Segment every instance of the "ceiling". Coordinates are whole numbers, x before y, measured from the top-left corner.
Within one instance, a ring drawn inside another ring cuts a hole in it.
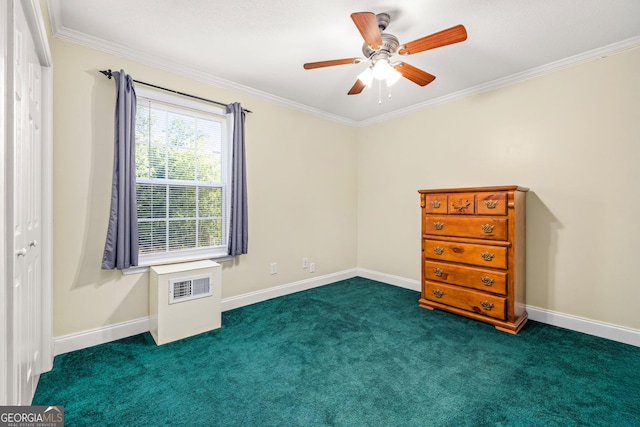
[[[368,124],[530,77],[562,67],[640,45],[640,0],[392,0],[331,0],[317,1],[281,0],[48,0],[54,35],[157,67],[218,85],[249,93],[298,109],[356,126]],[[384,83],[381,92],[376,84],[357,95],[347,95],[358,74],[368,66],[367,62],[308,70],[303,69],[303,63],[334,59],[362,57],[363,39],[350,17],[351,12],[390,13],[391,21],[385,32],[394,34],[402,44],[458,24],[466,26],[468,39],[463,42],[407,56],[399,59],[436,76],[436,80],[423,88],[404,78],[390,88],[390,99]],[[117,70],[121,65],[114,63],[109,66]],[[145,81],[144,75],[133,77]]]

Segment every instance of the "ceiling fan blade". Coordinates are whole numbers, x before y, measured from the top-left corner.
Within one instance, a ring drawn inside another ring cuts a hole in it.
[[[353,95],[361,93],[365,87],[365,84],[359,79],[357,79],[355,83],[348,93],[348,95]]]
[[[366,43],[374,49],[379,48],[382,44],[382,40],[375,13],[369,12],[357,12],[351,14],[351,17]]]
[[[408,55],[456,43],[461,42],[467,39],[467,35],[465,27],[462,25],[458,25],[410,42],[400,47],[398,53],[402,55]]]
[[[308,63],[303,64],[304,69],[312,69],[326,67],[339,65],[354,64],[361,62],[361,58],[347,58],[343,59],[331,60]]]
[[[425,86],[433,81],[436,77],[422,70],[403,62],[397,64],[395,64],[394,67],[397,71],[401,73],[404,77],[421,86]]]

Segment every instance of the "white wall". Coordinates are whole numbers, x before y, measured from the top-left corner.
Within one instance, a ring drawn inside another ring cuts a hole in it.
[[[114,82],[99,74],[97,70],[122,68],[135,79],[225,102],[238,101],[254,112],[246,118],[247,170],[249,218],[249,254],[223,264],[223,299],[354,268],[356,264],[356,129],[302,113],[233,91],[218,88],[54,38],[50,40],[54,61],[54,258],[53,281],[54,309],[54,336],[58,337],[146,317],[148,313],[148,277],[147,273],[123,276],[119,271],[102,271],[100,267],[108,217],[113,149]],[[308,257],[316,266],[315,274],[302,269],[302,257]],[[270,262],[278,262],[278,274],[270,275]]]
[[[420,215],[418,189],[499,185],[518,185],[530,188],[527,199],[527,305],[640,330],[640,288],[637,276],[640,232],[640,199],[637,187],[640,182],[640,79],[640,49],[636,48],[516,84],[460,100],[362,129],[358,135],[358,267],[415,280],[420,280]]]

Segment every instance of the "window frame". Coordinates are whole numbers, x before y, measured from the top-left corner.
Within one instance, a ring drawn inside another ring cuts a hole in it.
[[[220,122],[222,126],[221,151],[221,182],[217,185],[206,185],[211,188],[222,187],[222,228],[221,232],[223,244],[218,246],[169,251],[160,253],[143,254],[139,252],[138,267],[146,267],[156,265],[207,259],[219,259],[228,257],[230,210],[231,195],[230,191],[232,160],[232,152],[233,118],[224,107],[175,94],[144,87],[136,87],[136,93],[137,99],[136,106],[142,102],[148,101],[152,103],[165,104],[170,108],[187,115],[192,114],[204,115]],[[136,185],[152,183],[170,185],[184,185],[186,181],[182,180],[144,178],[140,179],[136,175]],[[194,187],[199,183],[194,181],[195,185],[187,187]]]

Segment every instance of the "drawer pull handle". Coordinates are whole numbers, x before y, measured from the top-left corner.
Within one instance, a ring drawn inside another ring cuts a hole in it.
[[[487,286],[492,286],[494,282],[494,278],[489,277],[485,276],[481,276],[480,279],[483,284]]]
[[[489,224],[485,224],[481,226],[483,232],[487,233],[491,233],[493,231],[494,227],[494,225]]]
[[[444,292],[438,289],[434,289],[432,292],[437,298],[441,298],[444,294]]]
[[[433,272],[437,277],[441,277],[444,273],[445,272],[441,269],[437,268],[433,268]]]
[[[494,307],[494,304],[487,301],[481,301],[480,304],[484,310],[489,311]]]
[[[458,200],[452,203],[452,207],[459,212],[463,212],[464,211],[470,206],[470,202],[467,200]]]
[[[496,200],[485,200],[484,202],[485,206],[489,209],[493,209],[497,207],[498,203],[498,201]]]
[[[433,225],[434,229],[437,230],[442,230],[444,226],[444,223],[440,222],[434,222]]]
[[[495,255],[495,254],[488,252],[481,252],[480,254],[482,258],[486,261],[492,261]]]
[[[434,208],[440,208],[441,204],[442,203],[438,200],[434,200],[430,202],[431,206]]]
[[[438,255],[440,255],[444,252],[444,248],[436,246],[436,247],[433,248],[434,253]]]

